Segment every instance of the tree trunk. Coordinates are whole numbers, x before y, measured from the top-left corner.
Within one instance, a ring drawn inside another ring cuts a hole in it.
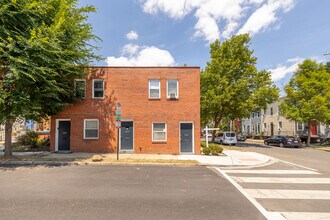
[[[306,146],[310,147],[308,146],[310,146],[311,138],[311,125],[309,122],[308,134]]]
[[[12,123],[9,119],[5,124],[5,155],[6,157],[11,156],[12,156],[12,131],[13,121]]]

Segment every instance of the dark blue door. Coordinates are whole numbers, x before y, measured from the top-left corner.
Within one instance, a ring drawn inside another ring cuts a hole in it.
[[[58,135],[59,133],[58,140],[58,150],[61,151],[69,151],[70,149],[70,121],[59,121],[59,130]]]
[[[193,153],[193,127],[192,123],[181,123],[180,126],[180,145],[181,147],[180,152],[183,153]]]
[[[120,149],[124,151],[129,151],[133,150],[133,122],[131,121],[124,121],[126,122],[121,122],[121,147]]]

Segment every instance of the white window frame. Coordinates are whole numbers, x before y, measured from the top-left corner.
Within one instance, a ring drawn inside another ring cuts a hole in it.
[[[176,95],[176,99],[180,98],[179,97],[179,81],[176,79],[168,79],[167,82],[167,92],[166,90],[167,94],[167,99],[170,99],[169,90],[168,91],[169,87],[169,81],[176,81],[177,82],[176,91],[177,89]]]
[[[161,97],[161,84],[160,79],[149,79],[148,84],[149,86],[148,91],[148,95],[149,99],[160,99]],[[158,83],[159,87],[159,97],[153,97],[149,96],[152,94],[150,93],[151,87],[151,81],[158,81],[159,85]]]
[[[297,131],[303,131],[304,129],[304,124],[302,123],[297,122]],[[301,129],[299,129],[299,124],[301,124]]]
[[[99,119],[84,119],[84,129],[83,131],[84,135],[84,139],[99,139]],[[97,121],[97,129],[98,133],[97,131],[98,136],[96,137],[86,137],[86,132],[85,134],[86,128],[86,122],[88,121]]]
[[[152,142],[167,142],[167,123],[165,122],[152,122]],[[154,134],[153,136],[154,132],[154,124],[156,124],[157,123],[164,123],[165,125],[165,140],[154,140]]]
[[[274,111],[273,107],[270,107],[270,115],[273,116],[274,115]]]
[[[103,99],[105,94],[104,79],[93,79],[92,82],[92,95],[93,99]],[[102,81],[103,85],[103,96],[101,97],[95,97],[94,94],[94,82],[96,81]]]
[[[85,86],[84,97],[82,97],[82,99],[86,99],[86,80],[84,79],[75,79],[74,81],[74,85],[75,91],[76,93],[76,82],[85,82]]]

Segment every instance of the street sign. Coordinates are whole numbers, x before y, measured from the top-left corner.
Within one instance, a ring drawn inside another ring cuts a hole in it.
[[[116,122],[116,128],[119,129],[121,128],[121,122],[122,121],[118,120]]]
[[[121,121],[121,106],[120,102],[118,102],[116,108],[116,121]]]

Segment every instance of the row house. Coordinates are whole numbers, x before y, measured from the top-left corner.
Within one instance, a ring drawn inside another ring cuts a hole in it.
[[[50,132],[51,151],[92,152],[116,152],[118,139],[120,152],[135,153],[186,154],[200,154],[200,67],[94,67],[89,69],[90,73],[86,78],[75,80],[76,94],[82,99],[70,105],[56,115],[51,117]],[[118,132],[116,126],[116,109],[117,103],[121,103],[121,127]]]
[[[241,125],[242,133],[247,135],[256,136],[271,136],[275,135],[294,136],[307,136],[308,129],[308,125],[289,120],[279,114],[280,112],[280,105],[283,101],[285,97],[281,97],[278,101],[267,105],[267,109],[256,112],[253,112],[249,118],[242,119]],[[330,135],[329,128],[321,124],[319,125],[311,125],[311,136],[324,136],[326,137]]]

